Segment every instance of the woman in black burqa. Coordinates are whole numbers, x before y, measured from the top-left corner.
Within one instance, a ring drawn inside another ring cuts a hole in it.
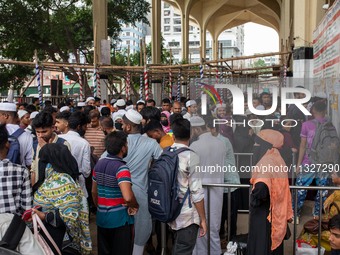
[[[277,131],[268,129],[262,131],[255,137],[254,154],[253,158],[254,164],[258,167],[253,170],[252,175],[251,183],[253,187],[250,198],[249,230],[247,250],[248,255],[283,255],[283,241],[287,231],[287,221],[292,218],[293,214],[292,208],[291,197],[287,175],[284,171],[275,172],[265,171],[270,167],[277,169],[284,169],[285,163],[278,149],[282,147],[283,143],[283,135]]]

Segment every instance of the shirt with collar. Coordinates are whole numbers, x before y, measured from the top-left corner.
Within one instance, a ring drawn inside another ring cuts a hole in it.
[[[71,146],[71,153],[76,160],[78,165],[79,171],[81,174],[81,176],[79,176],[79,183],[83,191],[85,196],[88,197],[88,195],[85,184],[85,178],[89,177],[91,173],[91,150],[89,142],[85,139],[80,136],[79,133],[70,130],[66,134],[62,134],[58,137],[65,139]]]
[[[22,214],[26,210],[32,208],[32,201],[30,179],[29,173],[28,169],[21,165],[16,164],[12,163],[7,159],[0,160],[0,213],[5,213]]]
[[[196,168],[200,163],[198,155],[192,151],[188,150],[178,154],[179,162],[178,175],[177,175],[179,187],[179,197],[183,198],[189,187],[190,191],[190,195],[191,207],[189,205],[189,199],[185,200],[179,215],[174,221],[169,223],[169,225],[173,230],[177,230],[182,229],[194,224],[200,225],[200,219],[194,203],[200,202],[204,197],[204,190],[202,187],[201,179],[198,177],[198,173],[196,172]],[[183,148],[189,148],[186,145],[178,143],[174,143],[171,147],[176,149]]]
[[[20,145],[20,161],[22,165],[28,167],[32,165],[33,156],[32,152],[33,144],[33,140],[32,136],[29,133],[25,132],[18,137],[18,141]],[[11,135],[20,128],[20,126],[15,124],[6,124],[6,128],[8,132],[9,135]]]

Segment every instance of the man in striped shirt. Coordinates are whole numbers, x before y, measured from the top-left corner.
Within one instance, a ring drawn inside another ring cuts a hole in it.
[[[89,117],[91,121],[91,122],[87,127],[84,138],[89,142],[90,146],[94,148],[93,154],[98,157],[100,157],[105,150],[104,141],[105,135],[100,125],[99,118],[100,118],[100,114],[98,110],[96,109],[91,111],[90,110]]]
[[[133,229],[134,219],[133,215],[137,212],[139,206],[132,190],[131,175],[129,169],[126,164],[122,159],[126,156],[128,151],[127,136],[123,131],[114,131],[105,137],[105,146],[108,153],[106,157],[99,160],[94,169],[93,175],[92,194],[94,202],[97,207],[96,222],[97,224],[98,254],[131,254],[133,245]]]

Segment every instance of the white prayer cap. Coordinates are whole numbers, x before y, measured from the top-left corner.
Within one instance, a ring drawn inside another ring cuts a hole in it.
[[[67,111],[71,110],[70,109],[68,106],[64,106],[60,108],[60,112]]]
[[[36,116],[37,115],[40,113],[37,111],[35,111],[30,114],[30,119],[34,119]]]
[[[222,103],[222,104],[219,103],[218,105],[217,103],[215,109],[220,108],[226,108],[226,104]]]
[[[3,102],[4,103],[0,103],[0,111],[11,112],[16,112],[17,110],[16,104],[15,103]]]
[[[115,104],[117,101],[117,99],[113,98],[112,100],[111,98],[110,104]]]
[[[186,102],[186,107],[189,107],[193,105],[197,105],[197,104],[195,100],[190,100]]]
[[[88,97],[85,102],[86,105],[89,101],[93,100],[94,102],[95,100],[95,98],[93,97]]]
[[[126,107],[126,111],[127,110],[133,109],[133,105],[130,105]]]
[[[121,107],[126,105],[125,101],[123,100],[125,99],[118,99],[116,103],[116,107],[117,106]]]
[[[259,105],[255,108],[258,110],[265,110],[265,107],[263,105]]]
[[[142,120],[142,118],[143,118],[141,114],[136,111],[136,110],[131,109],[129,110],[128,110],[124,116],[129,120],[134,123],[136,124],[140,124]]]
[[[145,104],[145,101],[140,99],[140,100],[137,101],[136,104],[141,103]]]
[[[205,126],[205,122],[204,119],[198,116],[194,116],[190,118],[190,123],[192,127],[194,127]]]
[[[78,107],[82,107],[86,106],[85,102],[78,102],[77,105]]]
[[[25,110],[19,110],[18,113],[19,120],[20,119],[26,114],[27,114],[29,113]]]
[[[122,115],[116,115],[114,119],[112,120],[115,122],[120,119],[122,119]]]

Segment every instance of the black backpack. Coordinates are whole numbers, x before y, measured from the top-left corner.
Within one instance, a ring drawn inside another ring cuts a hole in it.
[[[315,134],[311,147],[308,151],[309,158],[313,164],[322,164],[337,163],[339,158],[339,154],[340,142],[337,132],[334,126],[330,120],[325,121],[327,122],[321,123],[314,119],[313,121],[316,125],[317,128]]]
[[[7,154],[7,159],[11,162],[17,164],[21,164],[20,155],[20,144],[18,140],[18,139],[21,134],[25,132],[25,130],[21,128],[19,128],[11,135],[9,135],[8,140],[10,144],[10,146],[9,150]]]
[[[148,199],[149,211],[153,218],[161,222],[168,223],[174,221],[178,216],[186,199],[189,198],[189,205],[191,208],[190,195],[190,189],[188,188],[181,202],[178,196],[179,192],[179,187],[177,177],[178,173],[179,161],[178,154],[187,150],[191,151],[188,147],[176,149],[167,146],[163,151],[159,158],[154,162],[149,170],[148,175],[149,180],[148,187]]]

